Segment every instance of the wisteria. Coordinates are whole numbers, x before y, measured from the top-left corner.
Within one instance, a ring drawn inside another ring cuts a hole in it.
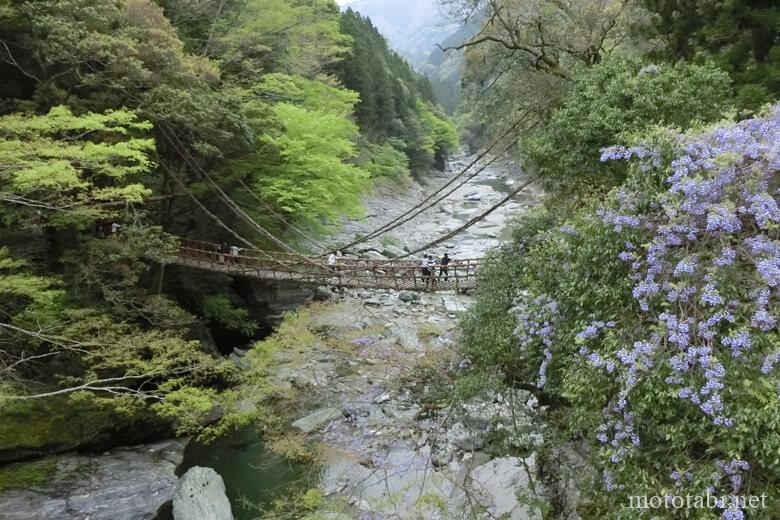
[[[670,148],[676,151],[665,179],[667,191],[648,204],[645,193],[624,188],[617,194],[615,206],[598,210],[597,216],[616,233],[648,233],[642,248],[627,247],[617,255],[622,262],[630,262],[631,276],[635,282],[632,293],[641,310],[660,327],[660,333],[647,341],[638,341],[615,352],[614,358],[584,345],[598,336],[601,329],[591,324],[577,334],[581,354],[590,365],[614,376],[621,387],[612,404],[605,409],[607,420],[597,432],[598,441],[611,448],[611,461],[618,464],[637,442],[633,416],[628,410],[632,388],[649,368],[664,363],[670,374],[664,378],[680,399],[697,407],[715,427],[730,428],[736,423],[723,393],[730,383],[730,370],[747,370],[752,362],[754,373],[770,374],[780,362],[780,351],[759,355],[754,335],[775,330],[777,319],[772,310],[773,289],[780,285],[780,243],[777,230],[780,218],[774,179],[780,166],[780,104],[766,116],[725,126],[697,136],[668,134]],[[605,148],[602,161],[625,159],[640,161],[642,173],[663,168],[662,149],[637,146]],[[742,481],[739,472],[749,469],[741,460],[718,465],[719,471],[728,476],[735,490]],[[742,512],[732,505],[722,504],[724,519],[741,518]],[[611,477],[604,482],[609,490],[617,488]],[[671,477],[678,485],[684,478],[676,472]],[[748,320],[740,318],[748,310]]]
[[[693,136],[668,130],[655,130],[647,144],[603,149],[602,161],[627,160],[635,163],[629,180],[611,194],[606,203],[588,216],[581,216],[558,228],[558,233],[579,238],[554,241],[544,252],[557,254],[551,247],[567,247],[560,257],[601,261],[602,250],[619,261],[605,267],[611,275],[628,276],[628,292],[623,279],[613,285],[604,282],[603,270],[589,282],[550,279],[519,295],[512,310],[516,320],[515,334],[526,358],[540,359],[538,386],[562,383],[547,378],[551,361],[561,365],[564,385],[593,380],[598,400],[581,405],[589,411],[594,402],[604,415],[594,432],[603,462],[603,481],[608,492],[624,490],[636,476],[632,471],[647,453],[658,451],[658,442],[680,443],[682,436],[692,435],[690,441],[705,444],[712,455],[692,458],[688,436],[684,447],[675,451],[674,466],[652,478],[669,479],[669,485],[701,493],[708,474],[717,475],[707,493],[721,492],[724,499],[718,505],[725,520],[741,519],[745,514],[732,500],[750,467],[741,458],[715,463],[719,445],[707,444],[712,439],[742,438],[746,429],[773,420],[750,416],[758,402],[763,407],[780,389],[774,378],[780,368],[780,350],[777,350],[777,295],[780,294],[780,104],[763,117],[727,124]],[[755,457],[745,443],[729,446],[729,456]],[[685,418],[685,425],[669,425],[669,417]],[[597,315],[602,306],[617,320]],[[578,298],[583,287],[590,298]]]
[[[524,351],[538,342],[543,348],[543,358],[538,371],[539,376],[536,384],[538,388],[543,388],[547,381],[547,368],[552,360],[551,346],[553,345],[554,325],[558,318],[558,304],[546,294],[533,297],[526,291],[521,291],[511,311],[516,316],[517,324],[514,333],[519,340],[520,350]]]

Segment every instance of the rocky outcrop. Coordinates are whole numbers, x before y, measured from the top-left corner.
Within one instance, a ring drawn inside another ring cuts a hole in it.
[[[177,482],[175,470],[182,461],[186,440],[169,440],[156,443],[115,449],[100,455],[88,455],[66,454],[58,457],[54,473],[46,484],[24,489],[12,489],[0,495],[0,518],[19,520],[117,520],[151,520],[155,518],[159,509],[173,498]]]
[[[233,520],[231,505],[226,495],[226,490],[222,477],[213,469],[196,466],[189,469],[180,479],[177,485],[173,501],[173,520]]]
[[[276,283],[252,278],[248,278],[248,283],[251,288],[251,292],[248,299],[253,309],[254,319],[266,325],[276,325],[280,323],[285,313],[294,310],[314,298],[316,291],[314,287],[277,282]]]

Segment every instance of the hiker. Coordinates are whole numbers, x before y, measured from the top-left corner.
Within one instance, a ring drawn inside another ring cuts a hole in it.
[[[225,254],[229,252],[229,248],[226,242],[222,241],[218,246],[217,251],[219,253],[218,258],[220,263],[224,263],[225,261]]]
[[[435,275],[437,262],[432,255],[427,255],[427,265],[429,272],[429,281],[432,289],[435,289],[436,280]]]
[[[445,281],[448,281],[449,273],[449,269],[448,265],[451,260],[447,253],[445,252],[439,263],[440,263],[439,278],[443,276],[445,277]]]
[[[115,222],[114,221],[111,225],[111,234],[114,235],[118,233],[121,229],[123,227],[119,224]]]
[[[330,270],[335,272],[338,271],[338,262],[340,254],[340,251],[335,251],[330,254],[327,261],[328,267]]]
[[[426,289],[430,282],[431,273],[428,260],[430,255],[423,255],[420,263],[422,276],[422,279],[425,283]]]
[[[328,269],[334,273],[336,273],[338,277],[338,283],[337,287],[339,294],[344,295],[344,288],[341,284],[341,277],[337,273],[339,272],[339,263],[341,259],[342,255],[341,251],[335,251],[330,254],[327,261]]]
[[[231,245],[229,248],[229,251],[232,258],[230,262],[238,264],[238,257],[242,249],[235,245]]]

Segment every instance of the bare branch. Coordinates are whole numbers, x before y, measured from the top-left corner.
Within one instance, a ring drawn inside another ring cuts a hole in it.
[[[5,40],[0,39],[0,42],[4,48],[9,58],[4,58],[3,61],[14,66],[24,75],[34,80],[39,84],[43,83],[38,77],[27,71],[17,62]]]

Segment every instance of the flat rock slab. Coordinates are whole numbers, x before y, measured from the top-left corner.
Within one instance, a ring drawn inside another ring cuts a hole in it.
[[[179,480],[173,500],[173,514],[174,520],[233,520],[233,516],[231,506],[226,494],[225,486],[222,478],[214,469],[195,466],[189,469]]]
[[[540,496],[540,483],[531,479],[536,472],[535,456],[524,459],[516,457],[507,457],[494,459],[474,469],[471,473],[471,483],[475,497],[487,510],[492,518],[506,518],[512,520],[542,520],[541,509],[533,502],[544,499]]]
[[[70,454],[58,456],[56,470],[46,486],[38,486],[33,489],[12,489],[0,495],[0,519],[17,520],[151,520],[156,517],[158,509],[173,498],[178,479],[175,474],[176,468],[182,461],[186,440],[171,440],[150,444],[118,449],[95,456]]]
[[[342,417],[342,413],[338,408],[328,407],[316,411],[304,417],[299,419],[292,423],[293,427],[298,429],[304,433],[309,433],[318,429],[319,428],[332,421]]]

